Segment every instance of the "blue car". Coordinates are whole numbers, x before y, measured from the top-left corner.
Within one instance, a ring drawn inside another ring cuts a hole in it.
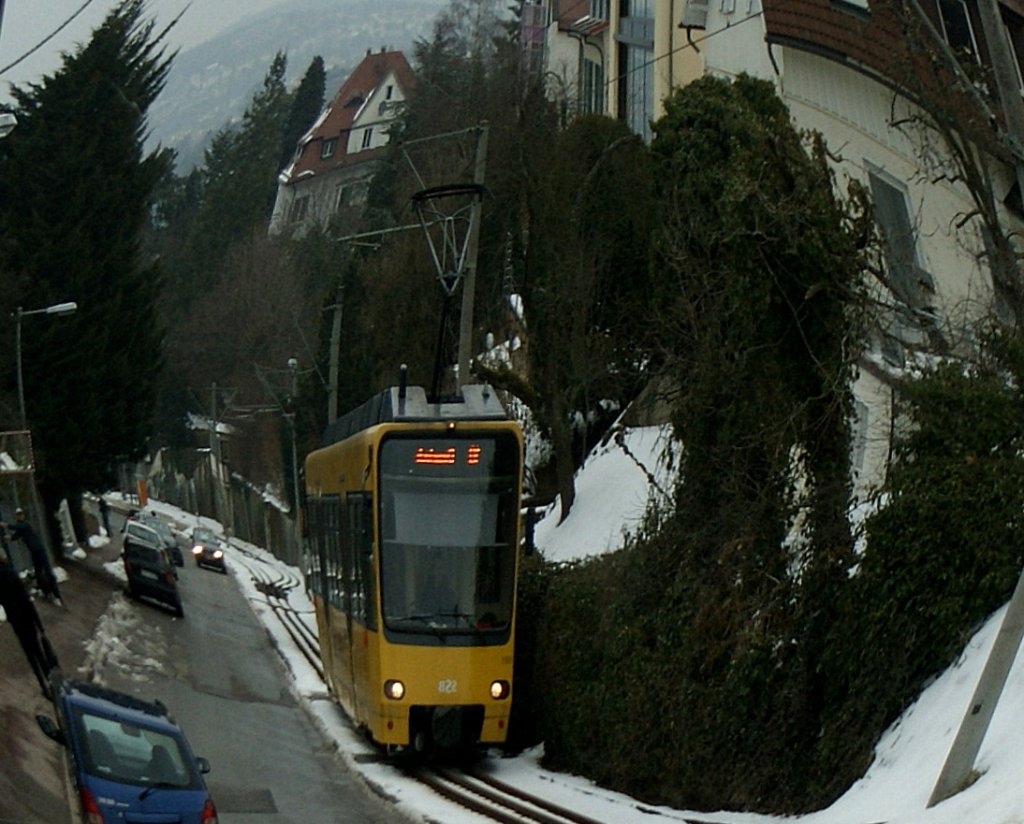
[[[184,734],[160,701],[147,701],[107,688],[76,680],[57,680],[53,687],[57,721],[40,714],[35,717],[43,733],[64,747],[78,798],[78,819],[83,824],[126,824],[130,822],[180,822],[184,824],[218,824],[217,811],[202,776],[211,769],[206,759],[194,756]]]

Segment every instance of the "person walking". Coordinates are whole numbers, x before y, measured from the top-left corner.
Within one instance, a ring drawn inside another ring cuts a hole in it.
[[[19,506],[15,511],[15,523],[11,524],[0,521],[0,527],[8,530],[12,540],[21,540],[31,556],[35,573],[36,585],[42,593],[56,603],[63,604],[60,594],[58,584],[48,555],[42,542],[26,519],[24,510]]]
[[[98,502],[98,507],[102,522],[103,527],[106,533],[107,537],[111,537],[112,534],[109,517],[109,505],[104,497],[100,496]]]
[[[8,622],[14,631],[45,696],[51,698],[49,682],[51,672],[59,667],[59,663],[45,635],[45,631],[34,604],[25,589],[19,576],[9,562],[5,554],[0,554],[0,604],[3,608]]]

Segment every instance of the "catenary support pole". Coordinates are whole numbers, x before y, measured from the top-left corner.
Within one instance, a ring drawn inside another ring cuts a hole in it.
[[[466,257],[458,350],[458,376],[457,383],[460,388],[470,381],[470,355],[473,342],[475,288],[478,248],[479,231],[482,215],[482,194],[478,193],[472,207],[472,216]],[[482,187],[484,183],[488,137],[488,125],[484,123],[478,127],[474,172],[474,183]]]
[[[209,426],[210,446],[210,461],[212,481],[213,499],[216,520],[220,523],[224,523],[223,509],[221,499],[223,492],[221,478],[219,428],[217,417],[218,409],[217,385],[215,381],[211,385],[211,405]]]
[[[929,808],[967,787],[978,754],[1024,634],[1024,572],[1022,572],[1008,606],[1001,625],[971,700],[928,803]]]

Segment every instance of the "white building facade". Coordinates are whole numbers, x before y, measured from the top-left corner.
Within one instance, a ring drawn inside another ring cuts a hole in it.
[[[962,219],[976,208],[965,186],[934,174],[935,155],[947,151],[934,133],[923,142],[893,125],[918,113],[899,90],[906,91],[895,57],[908,46],[893,14],[898,3],[869,3],[864,0],[594,0],[583,2],[549,0],[534,5],[547,12],[546,67],[568,88],[580,111],[601,111],[626,122],[638,134],[649,140],[651,120],[660,117],[666,95],[704,74],[731,78],[743,73],[773,82],[799,128],[820,131],[834,156],[838,184],[853,178],[868,186],[885,239],[885,262],[890,288],[879,287],[879,300],[891,308],[880,312],[869,351],[864,354],[855,390],[858,412],[852,449],[856,487],[863,492],[883,479],[891,438],[895,378],[911,363],[916,350],[933,351],[937,339],[951,355],[970,352],[974,323],[1000,313],[987,263],[981,222]],[[983,35],[980,0],[919,0],[921,23],[939,39],[933,46],[984,68],[993,58]],[[985,154],[986,167],[1008,232],[1024,229],[1012,201],[1021,199],[1013,162]],[[1024,4],[1003,1],[997,10],[1015,62],[1024,52]],[[591,84],[597,77],[602,93],[596,95]]]

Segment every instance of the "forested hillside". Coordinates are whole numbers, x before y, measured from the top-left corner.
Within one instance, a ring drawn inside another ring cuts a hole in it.
[[[164,91],[154,103],[149,116],[151,131],[146,145],[175,147],[177,173],[183,175],[203,162],[203,153],[211,136],[228,123],[238,123],[247,101],[276,52],[283,49],[291,66],[286,78],[289,85],[296,85],[313,57],[323,57],[330,90],[339,87],[368,48],[377,49],[383,45],[402,50],[429,31],[430,21],[442,5],[442,0],[407,0],[383,4],[368,0],[326,3],[322,0],[292,0],[175,57]]]
[[[473,372],[522,404],[552,457],[534,469],[537,496],[557,496],[568,513],[580,458],[645,387],[661,386],[683,454],[671,505],[651,510],[643,530],[618,552],[565,567],[528,557],[521,595],[513,735],[520,746],[543,741],[548,763],[656,803],[797,813],[835,799],[866,768],[876,738],[933,674],[947,665],[973,627],[1010,596],[1020,563],[1022,350],[1015,334],[993,330],[972,368],[949,364],[901,377],[904,401],[886,486],[876,491],[871,518],[850,521],[852,387],[873,318],[866,279],[881,252],[868,192],[834,179],[822,139],[797,131],[769,82],[704,78],[674,93],[647,146],[620,121],[577,114],[542,78],[521,74],[514,28],[497,0],[453,0],[410,56],[418,86],[375,176],[367,209],[295,241],[266,234],[279,170],[324,101],[324,62],[313,59],[290,87],[285,54],[273,56],[241,122],[218,130],[200,168],[180,177],[166,155],[141,152],[146,110],[159,93],[166,68],[134,1],[123,4],[102,34],[47,88],[22,90],[17,134],[0,144],[0,237],[7,308],[65,297],[94,302],[80,324],[49,327],[26,353],[26,364],[51,364],[65,383],[50,399],[33,378],[33,418],[60,432],[42,443],[51,488],[84,490],[105,480],[71,445],[112,457],[188,441],[183,422],[190,411],[223,417],[241,428],[231,466],[253,480],[289,489],[285,411],[296,412],[300,454],[314,446],[325,423],[330,321],[341,305],[339,412],[392,383],[403,362],[413,383],[429,384],[439,339],[447,379],[456,360],[457,311],[440,331],[442,293],[421,232],[393,230],[416,222],[409,198],[421,188],[473,180],[475,127],[487,123],[486,191],[478,250],[474,353],[488,337],[522,342],[512,361],[476,359]],[[130,106],[90,79],[93,57],[121,78]],[[86,100],[116,112],[101,132],[85,113]],[[55,119],[75,138],[75,152],[53,152]],[[6,417],[13,420],[13,375],[8,375]],[[52,461],[56,454],[76,458],[75,471]]]

